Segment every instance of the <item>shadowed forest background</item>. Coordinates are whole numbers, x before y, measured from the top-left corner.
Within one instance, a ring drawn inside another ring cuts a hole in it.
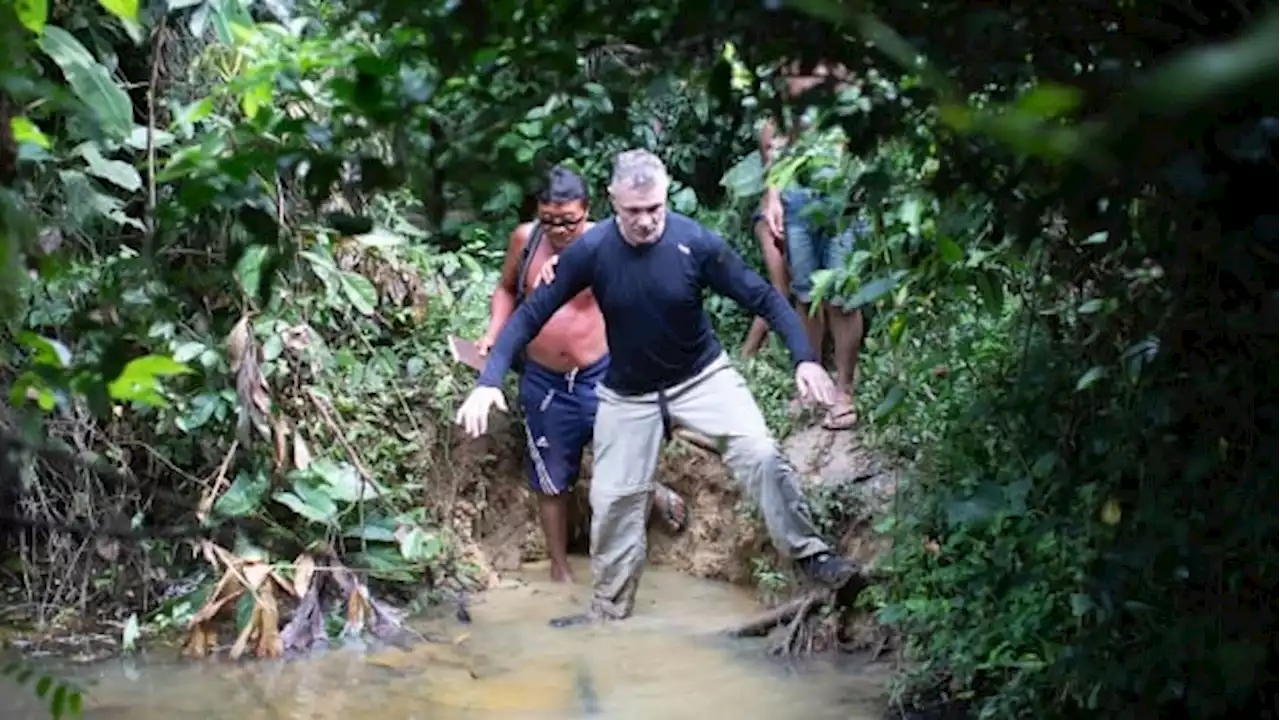
[[[1066,3],[676,2],[646,8],[624,3],[499,0],[493,3],[267,0],[0,0],[0,309],[4,312],[2,442],[3,583],[7,625],[56,635],[103,624],[123,628],[121,650],[178,629],[190,655],[206,655],[203,610],[233,568],[254,591],[232,598],[237,633],[255,622],[258,656],[271,656],[285,605],[261,600],[270,568],[292,587],[326,558],[365,571],[377,597],[424,607],[476,584],[469,530],[483,524],[489,482],[457,463],[452,415],[474,378],[445,352],[447,334],[480,335],[510,228],[530,217],[539,180],[561,162],[587,177],[600,218],[611,156],[634,146],[660,153],[675,179],[670,206],[719,231],[763,273],[750,219],[764,187],[803,169],[837,199],[830,223],[870,217],[874,229],[847,267],[819,278],[820,291],[876,308],[862,357],[860,440],[904,470],[891,505],[872,529],[888,545],[859,604],[900,648],[893,708],[959,702],[974,717],[1274,717],[1276,692],[1277,426],[1277,11],[1271,3],[1119,0]],[[774,73],[784,59],[843,62],[856,79],[847,91],[821,87],[801,98],[850,139],[849,159],[837,160],[818,143],[766,177],[757,148],[757,123],[781,109]],[[742,366],[774,429],[786,436],[791,379],[783,351],[775,341]],[[62,713],[79,709],[80,691],[16,662],[10,669]],[[725,346],[735,351],[752,319],[718,296],[706,302]],[[837,492],[813,500],[827,528],[846,526],[859,511]],[[764,561],[750,580],[766,591],[779,572]]]

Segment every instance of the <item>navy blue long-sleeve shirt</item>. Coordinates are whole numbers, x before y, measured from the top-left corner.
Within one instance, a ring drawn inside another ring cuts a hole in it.
[[[779,292],[749,268],[725,240],[686,216],[669,212],[663,236],[651,245],[633,246],[624,241],[613,219],[597,224],[560,254],[553,282],[539,287],[513,312],[492,347],[478,384],[498,388],[517,353],[533,339],[558,308],[590,286],[604,316],[611,361],[603,384],[621,395],[636,395],[665,389],[697,375],[723,352],[702,305],[702,291],[707,287],[736,301],[743,308],[766,319],[787,345],[794,364],[816,360],[799,317]]]

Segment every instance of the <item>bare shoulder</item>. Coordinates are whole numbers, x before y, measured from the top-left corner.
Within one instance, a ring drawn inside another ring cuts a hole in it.
[[[533,226],[533,222],[526,222],[518,224],[510,235],[509,243],[516,248],[522,248],[528,242]]]

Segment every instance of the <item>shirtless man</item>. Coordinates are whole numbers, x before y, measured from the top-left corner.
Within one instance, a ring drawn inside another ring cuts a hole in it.
[[[519,387],[519,400],[527,433],[529,485],[539,498],[540,517],[551,564],[551,578],[557,582],[573,582],[567,558],[568,493],[580,474],[583,449],[591,441],[597,406],[596,386],[608,368],[609,357],[604,320],[591,289],[585,289],[560,308],[526,347]],[[537,285],[550,281],[560,254],[594,224],[588,219],[588,194],[582,178],[568,169],[553,168],[538,199],[538,222],[520,224],[511,234],[501,277],[491,302],[491,318],[487,331],[477,345],[482,356],[486,355],[515,309]],[[655,504],[674,532],[684,529],[685,506],[676,493],[662,486]]]
[[[813,190],[795,182],[788,188],[767,187],[754,225],[771,282],[785,296],[789,285],[815,353],[821,357],[825,332],[829,327],[833,341],[838,399],[823,421],[823,426],[831,431],[851,428],[857,422],[853,399],[856,388],[857,370],[864,331],[864,318],[861,308],[847,309],[825,301],[815,314],[810,311],[813,272],[842,267],[854,249],[855,234],[867,232],[862,223],[833,237],[807,216],[808,208],[824,200]],[[791,100],[824,82],[845,80],[844,69],[821,63],[807,73],[794,61],[784,69],[785,95]],[[767,170],[790,139],[780,133],[772,119],[766,119],[760,131],[760,151]],[[756,317],[740,354],[745,358],[755,354],[769,332],[764,319]],[[796,119],[794,131],[803,131],[807,124],[804,117]]]

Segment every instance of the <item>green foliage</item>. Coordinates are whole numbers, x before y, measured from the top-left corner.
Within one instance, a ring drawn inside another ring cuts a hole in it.
[[[749,216],[766,184],[800,180],[827,196],[820,218],[833,232],[868,224],[849,265],[817,277],[818,294],[875,315],[864,351],[860,401],[869,434],[912,464],[890,521],[892,583],[869,600],[907,639],[913,666],[897,696],[926,704],[941,686],[960,694],[980,717],[1243,715],[1275,682],[1264,666],[1275,654],[1275,391],[1275,212],[1244,199],[1274,177],[1274,137],[1275,9],[1250,2],[1229,7],[921,4],[877,7],[807,0],[793,9],[680,2],[659,9],[603,4],[314,3],[290,15],[233,0],[145,5],[118,0],[67,8],[28,0],[0,5],[0,305],[14,342],[4,351],[11,403],[34,435],[60,429],[54,418],[90,423],[106,455],[127,466],[121,438],[161,450],[168,470],[145,480],[194,500],[222,480],[209,525],[281,558],[323,543],[392,587],[462,572],[440,503],[423,508],[423,495],[456,490],[448,421],[466,379],[441,351],[446,333],[477,334],[509,229],[527,214],[538,176],[555,162],[575,165],[601,190],[613,152],[636,145],[659,150],[677,178],[671,204],[719,230],[758,267]],[[769,88],[779,59],[843,61],[857,78],[848,89],[808,96],[818,125],[766,172],[755,152],[754,126],[783,103]],[[776,346],[743,366],[775,429],[784,433],[791,378]],[[727,345],[744,335],[750,319],[721,298],[706,304]],[[192,512],[121,499],[145,526]],[[817,503],[824,523],[849,510],[838,494]],[[1167,37],[1147,19],[1197,15]],[[1178,54],[1173,38],[1196,37],[1208,46]]]
[[[65,717],[76,718],[82,716],[82,691],[77,685],[60,679],[51,674],[41,672],[35,667],[27,662],[19,660],[7,663],[0,671],[0,676],[20,686],[29,685],[34,681],[33,690],[37,697],[47,702],[50,714],[55,720],[60,720]]]

